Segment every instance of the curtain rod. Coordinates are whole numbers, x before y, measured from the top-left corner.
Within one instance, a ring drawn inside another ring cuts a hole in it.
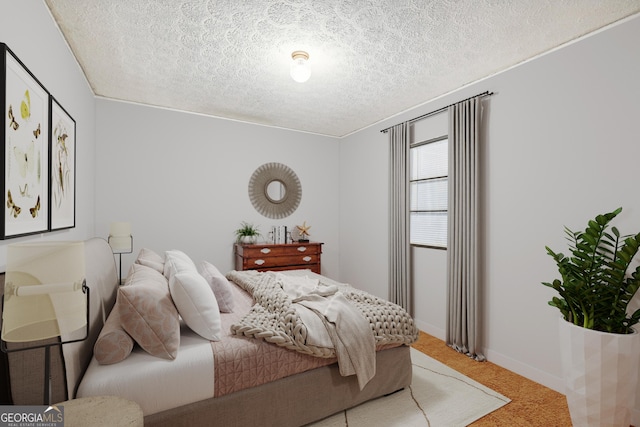
[[[405,121],[405,123],[412,123],[428,117],[445,111],[451,106],[455,105],[459,103],[467,101],[471,99],[479,97],[480,98],[493,95],[493,92],[486,91],[484,92],[470,97],[458,102],[450,104],[437,110],[422,115],[409,120]],[[389,131],[393,126],[391,126],[379,131],[385,133]]]

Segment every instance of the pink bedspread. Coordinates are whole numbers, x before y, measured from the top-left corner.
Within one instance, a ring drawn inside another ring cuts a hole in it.
[[[322,366],[329,365],[336,362],[336,358],[320,358],[289,350],[261,340],[233,335],[230,331],[230,326],[240,320],[249,310],[253,303],[252,297],[234,284],[233,288],[235,305],[233,313],[221,313],[223,337],[220,342],[211,342],[214,358],[215,384],[214,396],[217,397],[262,384]]]

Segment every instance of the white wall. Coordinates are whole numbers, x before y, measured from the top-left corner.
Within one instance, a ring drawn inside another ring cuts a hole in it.
[[[387,296],[387,264],[388,136],[379,130],[487,90],[496,93],[484,101],[486,126],[483,145],[482,210],[484,271],[483,276],[483,341],[485,353],[490,360],[557,390],[562,390],[557,331],[558,311],[546,304],[554,293],[539,283],[558,277],[553,261],[545,253],[545,244],[557,249],[566,249],[563,225],[583,230],[588,219],[621,206],[625,208],[616,223],[623,232],[638,232],[640,228],[640,198],[638,194],[637,162],[640,157],[640,52],[636,43],[640,38],[640,15],[620,24],[458,91],[345,138],[340,145],[341,176],[340,274],[342,279],[354,282],[379,296]],[[414,250],[414,261],[421,273],[416,273],[416,322],[436,332],[444,329],[446,296],[445,256],[440,251]],[[428,276],[423,265],[434,271]]]
[[[322,272],[330,276],[337,276],[339,247],[338,232],[339,200],[338,139],[120,102],[97,99],[97,146],[96,219],[98,235],[108,236],[110,223],[114,221],[131,221],[135,247],[133,255],[123,255],[123,277],[140,248],[146,247],[161,253],[169,249],[181,249],[196,261],[207,260],[216,264],[223,273],[233,268],[233,252],[234,232],[244,220],[258,225],[265,238],[272,224],[293,227],[306,221],[310,226],[311,240],[323,242]],[[293,168],[302,184],[302,198],[298,209],[289,217],[279,220],[265,218],[252,207],[248,194],[248,184],[254,169],[267,162],[279,162]]]
[[[31,72],[59,102],[76,121],[77,152],[76,203],[76,228],[62,231],[0,241],[0,271],[4,271],[6,263],[6,245],[16,242],[40,240],[81,240],[94,236],[94,214],[95,200],[94,196],[95,144],[95,99],[80,68],[63,38],[44,3],[40,1],[12,1],[3,3],[0,12],[0,41],[6,44]]]

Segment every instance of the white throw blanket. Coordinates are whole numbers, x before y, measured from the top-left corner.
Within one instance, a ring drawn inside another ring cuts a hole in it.
[[[254,304],[250,311],[238,322],[231,326],[232,333],[264,340],[292,350],[319,357],[335,357],[339,359],[341,373],[356,373],[361,387],[375,374],[375,352],[369,349],[386,344],[411,344],[417,340],[418,332],[412,319],[402,307],[365,292],[308,271],[290,271],[281,273],[248,271],[231,271],[226,276],[253,296]]]
[[[361,390],[376,373],[375,341],[367,320],[356,307],[351,304],[338,289],[336,285],[325,285],[318,280],[307,277],[286,276],[278,273],[277,278],[281,282],[283,290],[292,298],[293,306],[307,328],[307,341],[325,347],[334,347],[341,375],[345,376],[356,375]]]

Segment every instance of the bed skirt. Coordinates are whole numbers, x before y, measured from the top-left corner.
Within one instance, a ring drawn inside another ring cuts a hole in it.
[[[409,346],[403,346],[377,351],[376,366],[376,374],[361,392],[355,376],[344,377],[340,375],[338,365],[334,364],[318,368],[255,387],[230,394],[197,402],[169,410],[149,415],[144,418],[145,427],[163,426],[170,427],[183,426],[187,427],[219,425],[232,426],[251,426],[272,425],[298,427],[316,421],[374,398],[386,395],[410,385],[412,376],[412,369]]]

